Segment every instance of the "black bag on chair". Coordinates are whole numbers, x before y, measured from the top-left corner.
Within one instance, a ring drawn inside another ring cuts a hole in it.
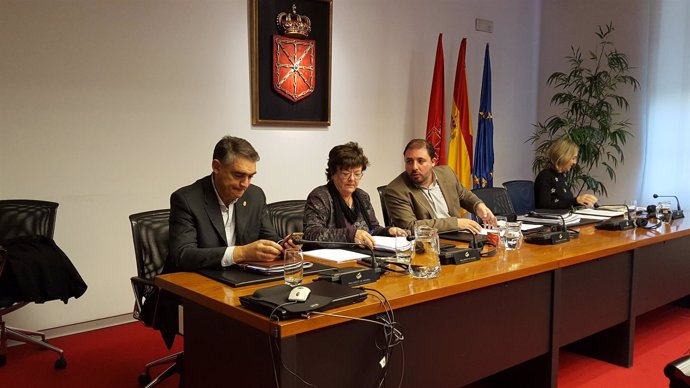
[[[85,293],[87,286],[70,260],[51,238],[40,236],[26,236],[5,240],[0,243],[7,252],[7,262],[0,278],[0,295],[18,301],[41,303],[53,300],[62,300],[65,304],[71,296],[77,298]]]

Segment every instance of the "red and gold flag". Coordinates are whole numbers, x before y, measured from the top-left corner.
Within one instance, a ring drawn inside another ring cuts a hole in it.
[[[451,111],[451,121],[450,144],[448,154],[448,164],[455,172],[461,184],[468,189],[472,189],[472,167],[473,133],[470,115],[469,99],[468,96],[465,64],[466,46],[466,39],[462,38],[456,72],[452,106]]]
[[[436,55],[431,92],[428,115],[426,134],[426,139],[434,146],[438,160],[438,164],[446,164],[446,151],[444,135],[445,135],[445,116],[444,93],[444,62],[443,57],[442,34],[439,34]]]

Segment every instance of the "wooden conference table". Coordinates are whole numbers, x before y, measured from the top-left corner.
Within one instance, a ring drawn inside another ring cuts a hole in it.
[[[590,225],[581,227],[579,239],[555,246],[524,245],[519,251],[501,251],[496,256],[457,266],[444,266],[439,277],[431,280],[414,279],[407,275],[388,273],[377,282],[366,286],[380,291],[387,297],[404,332],[403,348],[398,347],[393,351],[387,375],[387,386],[396,386],[403,375],[403,387],[463,387],[482,379],[490,386],[525,387],[557,387],[558,353],[562,347],[623,366],[631,366],[636,317],[655,308],[690,295],[690,222],[682,219],[654,230],[600,231]],[[305,387],[281,363],[305,380],[319,387],[373,387],[380,372],[381,352],[376,348],[375,339],[381,335],[380,326],[349,319],[321,316],[275,323],[242,307],[238,298],[275,283],[233,288],[194,273],[175,273],[156,277],[156,284],[182,298],[184,307],[184,382],[186,387],[275,387],[273,358],[281,387]],[[328,311],[352,317],[374,317],[383,311],[378,300],[370,296],[364,302]],[[277,346],[271,355],[269,341]]]

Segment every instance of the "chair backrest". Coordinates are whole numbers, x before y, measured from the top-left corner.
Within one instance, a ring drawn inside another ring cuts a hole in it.
[[[6,262],[6,251],[4,247],[0,246],[0,278],[2,277],[2,273]],[[1,307],[3,305],[1,304],[0,304]]]
[[[377,189],[380,200],[383,216],[384,225],[387,226],[393,226],[388,212],[387,207],[385,200],[385,190],[387,186],[385,185],[383,186],[378,186]]]
[[[478,196],[495,215],[501,215],[506,216],[515,214],[511,201],[505,188],[501,187],[493,187],[489,188],[485,188],[473,189],[472,192]]]
[[[515,211],[518,215],[523,215],[535,210],[535,203],[534,182],[530,180],[513,180],[502,183],[506,189],[511,200]]]
[[[266,207],[270,218],[276,232],[279,236],[284,237],[291,233],[299,232],[303,232],[303,226],[304,208],[307,200],[286,200],[270,203]]]
[[[0,241],[23,236],[33,236],[38,235],[53,238],[56,218],[56,211],[59,204],[54,202],[35,200],[0,200]]]
[[[145,279],[151,279],[162,272],[168,254],[169,228],[169,217],[170,213],[169,209],[162,209],[129,215],[131,226],[136,259],[138,276]]]

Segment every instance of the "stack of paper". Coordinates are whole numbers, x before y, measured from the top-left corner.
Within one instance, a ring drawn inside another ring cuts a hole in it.
[[[375,249],[384,251],[395,252],[396,241],[396,237],[380,236],[372,236],[374,240],[375,244]],[[397,238],[406,239],[405,237],[397,237]]]
[[[342,249],[316,249],[318,250],[305,251],[303,255],[335,262],[341,262],[361,259],[371,257],[367,254],[363,254]]]
[[[534,223],[543,224],[547,224],[551,225],[556,224],[562,224],[564,221],[566,225],[578,224],[581,220],[581,216],[577,214],[571,213],[560,216],[555,214],[536,213],[532,213],[525,216],[518,216],[518,220],[523,221]]]
[[[598,208],[600,209],[593,209],[586,208],[575,211],[577,214],[581,215],[582,218],[604,220],[613,217],[620,216],[624,215],[624,211],[620,210],[606,209]]]

